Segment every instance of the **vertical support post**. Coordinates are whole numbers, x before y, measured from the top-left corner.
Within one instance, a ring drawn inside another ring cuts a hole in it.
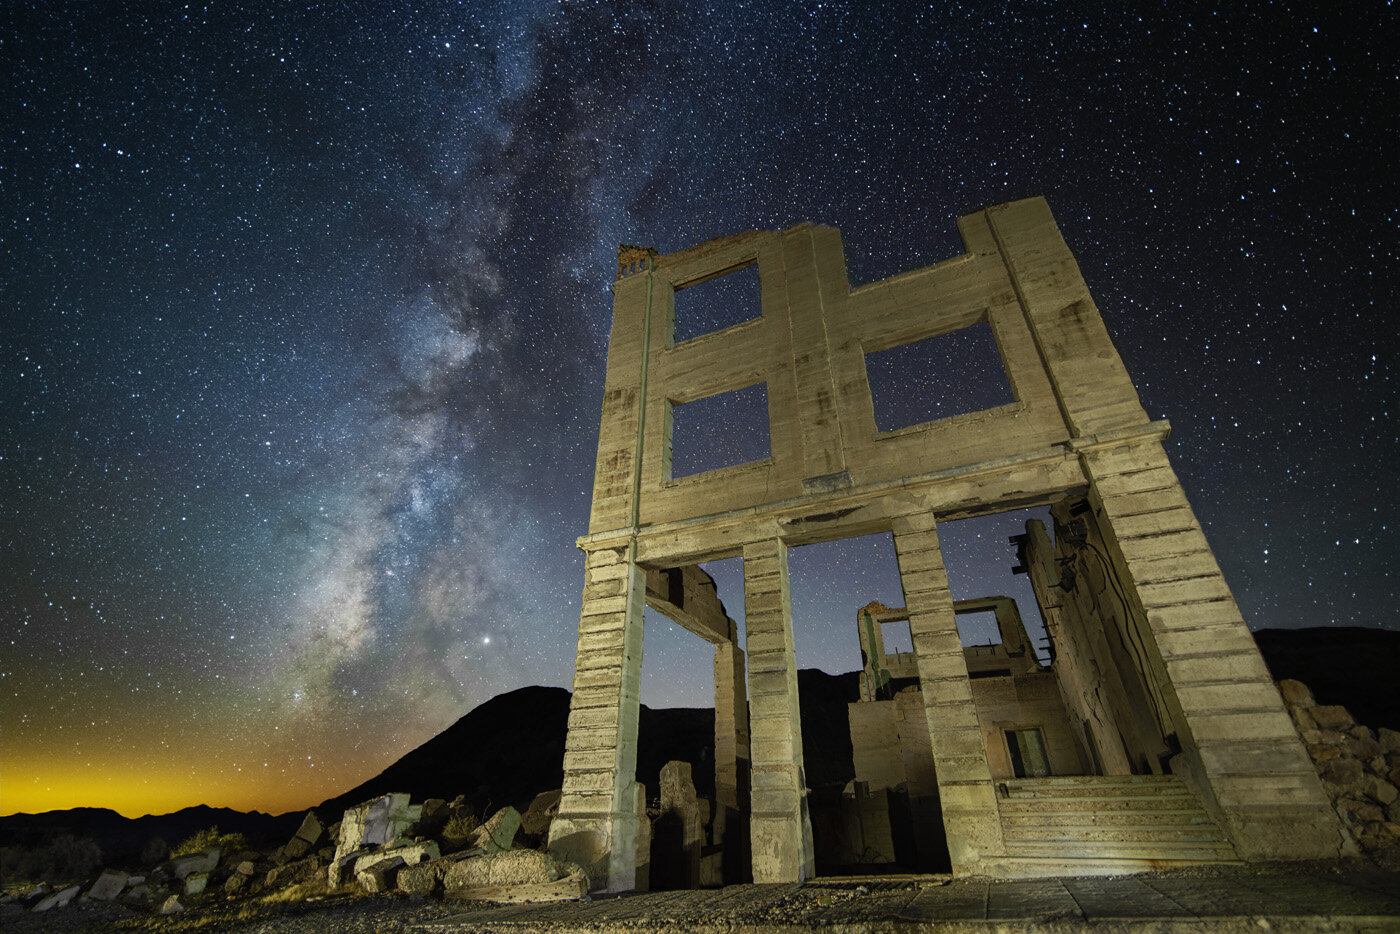
[[[1090,495],[1116,575],[1120,576],[1133,611],[1145,620],[1153,670],[1143,672],[1166,700],[1194,784],[1224,823],[1239,854],[1246,858],[1313,858],[1335,856],[1347,846],[1320,781],[1158,439],[1147,438],[1106,449],[1085,450],[1080,459],[1091,482]]]
[[[797,882],[813,876],[814,856],[806,793],[786,547],[777,537],[748,544],[744,548],[745,612],[750,673],[751,749],[751,852],[754,882]]]
[[[645,573],[630,560],[627,549],[602,548],[587,553],[574,685],[564,759],[564,779],[560,807],[549,833],[549,850],[586,868],[594,888],[612,892],[632,890],[636,884],[638,817],[636,772],[645,580]]]
[[[714,665],[715,683],[715,780],[717,805],[738,811],[747,789],[748,762],[750,755],[749,721],[745,673],[745,653],[735,642],[734,624],[730,620],[730,639],[715,646]]]
[[[976,873],[983,858],[1004,855],[999,812],[950,593],[933,514],[925,512],[899,517],[891,523],[920,681],[952,869],[957,874]]]

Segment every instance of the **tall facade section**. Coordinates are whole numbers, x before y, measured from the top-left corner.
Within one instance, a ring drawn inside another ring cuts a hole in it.
[[[939,544],[940,522],[1032,506],[1084,515],[1122,605],[1119,620],[1103,624],[1132,642],[1123,677],[1154,703],[1153,754],[1123,768],[1180,774],[1241,859],[1333,856],[1346,844],[1324,793],[1161,446],[1169,425],[1149,419],[1045,202],[1038,198],[988,208],[958,220],[966,254],[852,290],[838,231],[813,224],[723,238],[672,254],[623,247],[619,259],[590,527],[580,542],[587,565],[560,811],[551,830],[550,849],[590,867],[596,888],[627,891],[636,885],[639,795],[635,774],[643,607],[651,604],[716,645],[718,785],[746,822],[753,881],[796,881],[813,873],[813,843],[804,776],[787,554],[791,546],[881,532],[893,533],[950,863],[955,873],[1034,874],[1036,861],[1018,852],[1003,831],[1010,808],[989,764]],[[1007,404],[885,431],[878,429],[867,370],[868,355],[975,326],[990,330],[1012,398]],[[675,407],[762,385],[767,407],[768,457],[687,476],[672,475]],[[750,320],[679,343],[674,338],[678,292],[756,266],[759,313]],[[699,562],[743,556],[746,651],[698,567]],[[1046,605],[1065,591],[1046,576],[1060,566],[1041,543],[1032,576]],[[1043,605],[1047,618],[1070,608]]]

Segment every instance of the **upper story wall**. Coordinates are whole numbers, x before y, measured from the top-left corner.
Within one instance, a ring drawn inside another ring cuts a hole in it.
[[[1147,416],[1044,200],[1035,198],[986,209],[958,219],[965,255],[850,290],[840,235],[832,228],[804,224],[782,231],[744,233],[667,255],[632,250],[620,257],[590,529],[594,533],[759,507],[844,488],[858,488],[1040,450],[1069,439],[1147,423]],[[1004,372],[984,376],[1008,384],[1012,401],[996,407],[886,431],[877,430],[865,356],[982,323],[989,325]],[[765,459],[688,476],[671,477],[672,407],[762,383],[766,392],[770,453]],[[676,292],[747,266],[757,267],[760,316],[680,343],[673,342]]]

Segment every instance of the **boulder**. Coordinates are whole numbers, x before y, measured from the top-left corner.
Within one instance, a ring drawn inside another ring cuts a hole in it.
[[[202,894],[207,886],[210,878],[209,873],[205,872],[195,872],[190,874],[185,877],[184,882],[183,894],[187,896],[194,896]]]
[[[236,872],[234,872],[225,881],[223,888],[226,895],[235,895],[245,888],[249,880],[250,876]]]
[[[510,850],[521,824],[521,816],[515,808],[508,806],[499,810],[484,824],[474,832],[469,842],[471,847],[482,849],[489,854]]]
[[[1323,780],[1343,789],[1351,788],[1361,777],[1364,770],[1360,762],[1350,758],[1342,757],[1326,762],[1319,770],[1319,775]]]
[[[1331,729],[1344,730],[1354,725],[1355,721],[1345,707],[1336,705],[1323,705],[1314,707],[1309,711],[1313,719],[1319,727],[1325,730]]]
[[[127,886],[131,878],[124,872],[108,868],[103,870],[97,879],[89,888],[86,894],[90,898],[101,901],[110,901],[116,899]]]
[[[1377,740],[1385,754],[1389,755],[1395,755],[1400,754],[1400,731],[1390,729],[1382,727],[1377,732]]]
[[[219,848],[211,848],[199,853],[182,855],[171,859],[164,865],[173,877],[183,880],[190,874],[196,872],[211,872],[218,867],[221,852]]]
[[[1281,695],[1286,704],[1293,706],[1310,707],[1315,706],[1315,701],[1309,688],[1302,682],[1291,679],[1285,679],[1278,682],[1278,687]]]
[[[44,912],[52,909],[65,907],[76,897],[81,889],[81,885],[72,885],[47,894],[34,904],[31,910],[35,912]]]

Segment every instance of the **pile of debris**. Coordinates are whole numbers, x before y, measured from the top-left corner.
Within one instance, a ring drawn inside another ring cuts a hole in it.
[[[1283,680],[1277,683],[1281,694],[1339,816],[1361,848],[1374,856],[1400,848],[1400,732],[1384,728],[1374,731],[1356,722],[1344,706],[1317,704],[1308,686],[1296,680]]]
[[[144,874],[107,868],[89,882],[56,887],[42,884],[0,899],[1,904],[41,913],[73,904],[120,903],[169,915],[215,899],[236,900],[279,894],[295,886],[299,895],[400,893],[416,899],[429,896],[509,902],[548,901],[582,897],[590,885],[584,870],[542,851],[561,795],[556,790],[538,795],[523,815],[512,807],[501,808],[482,824],[462,798],[449,802],[433,798],[413,806],[407,794],[387,794],[346,810],[340,821],[327,827],[311,810],[291,839],[271,852],[252,850],[226,853],[216,847],[166,860]]]

